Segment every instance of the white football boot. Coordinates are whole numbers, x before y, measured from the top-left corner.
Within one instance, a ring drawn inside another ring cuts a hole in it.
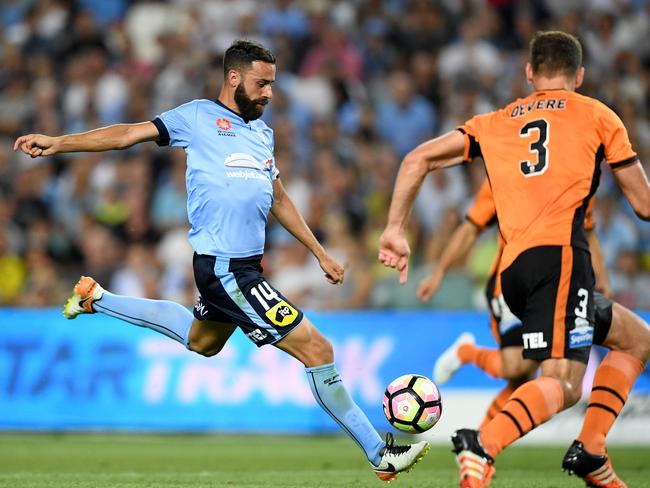
[[[101,299],[104,289],[91,277],[82,276],[73,288],[73,293],[66,302],[63,309],[63,315],[69,319],[73,319],[80,314],[91,313],[95,313],[92,307],[93,301]]]
[[[397,475],[402,472],[407,472],[421,459],[426,455],[430,448],[429,444],[425,441],[412,444],[402,445],[395,445],[393,435],[387,432],[386,439],[386,446],[383,450],[381,460],[378,466],[371,465],[372,469],[380,480],[386,482],[390,482],[396,479]]]
[[[475,338],[473,334],[467,332],[460,335],[453,344],[444,351],[437,360],[434,366],[433,373],[434,382],[438,385],[446,384],[459,369],[463,364],[458,355],[458,351],[461,346],[465,344],[475,344]]]

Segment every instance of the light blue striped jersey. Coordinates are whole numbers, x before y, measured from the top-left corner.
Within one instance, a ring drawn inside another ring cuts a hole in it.
[[[184,148],[187,156],[186,184],[188,197],[187,208],[190,225],[189,240],[195,251],[200,254],[233,258],[246,257],[262,254],[264,249],[267,215],[273,203],[273,190],[272,181],[279,176],[273,153],[274,147],[273,131],[261,120],[245,121],[237,114],[218,101],[201,99],[192,101],[163,113],[153,121],[160,133],[158,144]]]

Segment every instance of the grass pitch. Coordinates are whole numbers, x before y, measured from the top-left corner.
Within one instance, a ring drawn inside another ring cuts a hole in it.
[[[81,488],[92,487],[247,487],[352,487],[357,488],[386,486],[377,479],[356,447],[349,439],[341,437],[305,437],[193,435],[0,434],[0,487],[49,487]],[[518,487],[583,487],[579,479],[565,475],[559,468],[566,446],[552,447],[515,447],[506,451],[497,461],[497,473],[492,484],[495,488]],[[390,488],[423,487],[457,487],[456,467],[448,446],[433,446],[431,452],[409,473],[400,475]],[[650,486],[650,448],[629,448],[613,447],[610,451],[616,470],[630,488]]]

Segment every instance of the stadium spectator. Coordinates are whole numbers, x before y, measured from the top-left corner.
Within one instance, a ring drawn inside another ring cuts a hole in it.
[[[302,204],[301,210],[322,208],[309,217],[314,227],[327,227],[317,223],[318,215],[346,207],[341,239],[365,245],[384,223],[386,205],[402,149],[456,125],[471,113],[485,112],[529,90],[519,77],[531,31],[555,26],[579,36],[591,58],[582,93],[602,99],[622,117],[642,161],[650,161],[650,129],[647,122],[650,75],[650,46],[646,41],[650,27],[650,5],[646,2],[598,2],[591,8],[581,1],[547,0],[536,2],[464,2],[420,0],[333,2],[328,10],[323,2],[236,0],[115,1],[111,2],[34,0],[29,2],[4,1],[0,17],[0,164],[0,223],[11,254],[25,264],[30,250],[26,243],[32,226],[42,229],[44,217],[56,232],[56,245],[45,250],[58,277],[67,284],[78,272],[76,256],[86,254],[81,238],[89,227],[92,240],[106,241],[107,254],[89,270],[101,269],[100,280],[109,283],[131,246],[174,241],[187,225],[180,182],[184,156],[139,147],[122,154],[56,156],[38,169],[6,150],[16,135],[30,132],[59,133],[79,131],[117,121],[146,120],[197,95],[213,99],[220,89],[222,48],[240,34],[267,40],[277,54],[280,70],[274,98],[263,117],[275,128],[277,162],[291,195]],[[633,221],[605,170],[597,196],[606,202],[597,210],[600,234],[610,266],[616,267],[623,252],[626,272],[634,267],[635,284],[650,277],[650,226]],[[156,296],[183,296],[189,306],[195,296],[180,265],[161,262],[163,277]],[[441,194],[458,195],[461,187],[468,190],[443,210],[462,217],[471,196],[474,167],[439,184]],[[335,153],[336,169],[349,178],[344,191],[355,198],[343,205],[327,194],[337,183],[337,170],[324,174],[315,167],[323,147]],[[374,265],[369,267],[371,288],[357,306],[407,306],[408,302],[382,300],[386,287]],[[482,286],[480,274],[465,266],[455,270],[459,291],[454,296],[474,297]],[[442,237],[440,210],[416,213],[413,232]],[[388,76],[405,79],[401,96],[411,104],[400,106],[385,84]],[[415,251],[418,262],[426,252],[436,253],[421,240]],[[351,306],[346,295],[333,299],[327,306]],[[136,183],[142,171],[152,183]],[[375,255],[370,243],[362,252]],[[632,306],[648,306],[634,298]],[[623,288],[633,281],[620,279]],[[437,307],[453,303],[442,299]]]

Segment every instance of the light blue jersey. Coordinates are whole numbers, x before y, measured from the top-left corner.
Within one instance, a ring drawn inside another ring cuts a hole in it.
[[[188,196],[187,208],[190,225],[189,240],[194,250],[199,254],[237,258],[263,254],[267,216],[273,202],[273,190],[272,181],[279,176],[273,153],[274,147],[273,131],[262,121],[258,119],[247,123],[237,114],[219,102],[204,99],[189,102],[162,114],[153,121],[161,134],[157,144],[184,147],[187,157],[186,184]]]

